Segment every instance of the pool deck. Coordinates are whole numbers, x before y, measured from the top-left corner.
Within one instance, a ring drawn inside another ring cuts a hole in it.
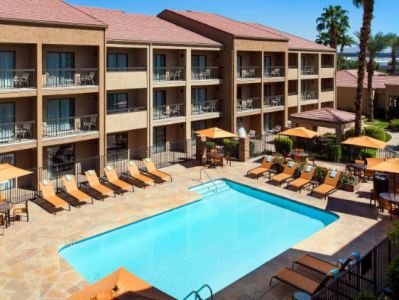
[[[55,215],[50,214],[35,203],[30,203],[30,222],[18,221],[5,231],[5,236],[0,238],[0,299],[63,299],[87,286],[87,282],[58,254],[58,250],[68,244],[120,226],[182,205],[199,199],[200,195],[186,189],[199,184],[200,167],[188,164],[184,166],[177,164],[164,169],[173,175],[175,181],[144,189],[136,188],[135,192],[95,202],[78,208],[72,207],[72,211],[62,211]],[[280,269],[290,265],[295,258],[304,253],[310,253],[332,262],[355,251],[365,252],[369,250],[382,239],[391,222],[387,215],[377,218],[376,210],[369,208],[369,193],[372,183],[362,183],[359,190],[354,193],[339,191],[333,194],[328,201],[310,197],[307,190],[298,193],[266,183],[267,179],[262,177],[258,180],[245,177],[246,170],[259,164],[254,162],[240,163],[233,162],[233,166],[216,169],[206,169],[212,178],[226,178],[338,214],[340,219],[235,282],[217,294],[215,299],[233,300],[238,299],[291,299],[291,294],[294,290],[283,284],[274,284],[269,288],[269,282],[272,275]]]

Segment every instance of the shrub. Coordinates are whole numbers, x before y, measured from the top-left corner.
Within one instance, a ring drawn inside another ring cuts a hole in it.
[[[315,171],[314,176],[320,183],[324,182],[324,180],[326,176],[328,171],[327,168],[323,167],[318,167],[320,166],[316,167]]]
[[[373,126],[369,126],[364,128],[364,133],[365,135],[382,141],[386,141],[387,139],[386,135],[384,130],[378,127]]]
[[[361,290],[358,295],[357,294],[356,300],[376,300],[379,298],[375,296],[374,295],[367,292],[363,290]]]
[[[397,244],[399,244],[399,221],[397,221],[392,224],[390,229],[387,234],[392,243]]]
[[[274,143],[276,150],[277,153],[281,153],[283,156],[287,156],[288,154],[292,149],[292,145],[293,143],[291,139],[287,137],[277,137],[274,139]]]
[[[345,130],[344,136],[344,140],[345,140],[351,137],[355,136],[355,129],[356,128],[352,127],[351,128],[346,131]]]
[[[388,126],[388,128],[392,130],[393,131],[399,131],[399,119],[395,119],[391,120]]]
[[[252,141],[250,141],[249,146],[250,157],[253,157],[254,156],[255,148],[255,143]]]
[[[237,140],[228,139],[224,139],[223,142],[224,149],[225,153],[229,154],[233,157],[238,157],[238,144],[239,144]]]
[[[206,146],[208,150],[215,149],[216,148],[216,144],[213,142],[208,142],[207,141]]]
[[[394,296],[395,296],[399,295],[399,257],[396,257],[396,258],[392,260],[390,264],[386,273],[386,276],[389,286],[392,290]],[[396,298],[395,298],[393,299],[398,299]]]
[[[275,156],[273,160],[273,168],[280,173],[283,171],[285,163],[285,161],[284,157],[280,156]]]
[[[377,153],[377,150],[375,149],[361,149],[360,152],[360,156],[362,160],[366,160],[368,158],[375,158]]]
[[[329,143],[331,144],[326,144],[322,151],[324,152],[323,154],[325,155],[327,160],[329,161],[338,162],[341,160],[342,152],[341,145],[333,144]]]

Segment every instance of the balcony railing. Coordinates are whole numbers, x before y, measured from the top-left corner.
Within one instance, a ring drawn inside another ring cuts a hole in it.
[[[64,136],[73,135],[77,135],[97,131],[98,129],[98,115],[94,114],[88,115],[74,117],[51,119],[46,120],[43,124],[43,137],[48,138]]]
[[[177,104],[172,104],[159,106],[155,106],[153,110],[153,119],[156,120],[169,119],[184,116],[183,107],[184,109],[184,105],[183,103],[179,103]]]
[[[6,123],[0,124],[0,144],[14,143],[28,140],[32,140],[34,135],[33,133],[35,121],[27,121],[25,122],[20,122]]]
[[[153,80],[156,81],[183,81],[184,79],[184,67],[166,67],[168,68],[160,67],[155,67],[153,71]]]
[[[142,71],[146,71],[146,67],[107,67],[107,72],[131,72]]]
[[[318,99],[317,92],[315,91],[309,91],[311,92],[307,92],[301,93],[301,99],[302,101],[306,101],[317,100]]]
[[[265,96],[264,99],[264,104],[263,102],[264,107],[273,107],[280,106],[284,105],[284,96],[282,95],[276,95],[274,96]]]
[[[204,102],[196,103],[192,104],[192,115],[199,115],[203,114],[214,113],[219,111],[218,106],[218,100],[209,100]]]
[[[334,68],[334,64],[330,63],[322,63],[321,67],[324,68]]]
[[[301,74],[304,75],[316,75],[318,74],[317,67],[315,66],[305,66],[301,68]]]
[[[289,65],[288,68],[291,69],[298,69],[298,65]]]
[[[258,109],[260,108],[260,103],[259,105],[260,98],[251,98],[247,99],[237,99],[237,110],[238,112],[247,111]]]
[[[265,67],[264,72],[264,77],[268,78],[279,77],[284,77],[284,66],[272,66],[268,67]]]
[[[128,107],[122,108],[117,108],[107,109],[107,113],[108,115],[113,114],[117,114],[126,113],[142,111],[146,110],[146,106],[132,106]]]
[[[35,83],[35,70],[31,69],[0,69],[0,90],[18,89],[27,88],[34,88],[35,86],[34,81]]]
[[[328,88],[323,88],[322,87],[321,92],[330,92],[334,91],[334,88],[332,87],[326,87]]]
[[[98,69],[92,68],[87,68],[85,69],[48,69],[44,71],[43,76],[43,86],[47,88],[67,87],[82,86],[93,86],[97,85],[98,75]]]
[[[192,80],[204,80],[217,79],[221,79],[222,77],[222,75],[221,68],[217,67],[192,67]]]
[[[249,79],[260,78],[260,68],[256,66],[249,66],[247,67],[238,67],[237,70],[237,78],[242,79]]]

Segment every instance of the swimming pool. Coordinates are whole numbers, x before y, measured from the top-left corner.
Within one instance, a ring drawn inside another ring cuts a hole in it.
[[[178,299],[182,299],[190,292],[199,288],[204,284],[210,285],[215,293],[246,274],[338,219],[336,215],[227,180],[217,180],[190,189],[204,195],[201,200],[155,216],[133,223],[62,248],[59,253],[91,284],[122,266],[147,282]]]

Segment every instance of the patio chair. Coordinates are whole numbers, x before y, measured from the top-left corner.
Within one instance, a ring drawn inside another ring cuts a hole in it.
[[[36,195],[40,198],[51,204],[51,205],[57,209],[63,209],[71,211],[70,210],[70,204],[55,194],[53,186],[51,182],[47,180],[43,180],[43,181],[39,183],[39,189],[41,193],[41,194]],[[54,211],[55,215],[57,211]]]
[[[312,296],[327,284],[329,280],[335,278],[339,273],[338,269],[334,268],[328,272],[321,281],[316,281],[295,271],[288,268],[284,268],[278,272],[272,277],[269,285],[271,285],[274,278],[299,290],[304,292]]]
[[[154,164],[150,158],[145,158],[143,161],[148,174],[149,174],[155,177],[164,181],[170,180],[172,182],[173,180],[171,175],[161,171],[156,168]]]
[[[82,127],[83,131],[90,131],[91,129],[95,129],[96,127],[97,120],[96,116],[92,116],[88,119],[84,119],[83,122]]]
[[[62,177],[62,181],[64,185],[65,189],[65,193],[72,197],[73,198],[78,202],[80,208],[81,203],[89,203],[93,204],[93,198],[88,195],[80,190],[79,189],[75,180],[75,177],[72,175],[66,175]]]
[[[104,197],[114,196],[115,198],[115,194],[113,190],[104,185],[100,183],[100,180],[95,171],[96,170],[89,170],[85,172],[86,179],[87,177],[89,187],[94,190],[100,194]]]
[[[254,99],[253,101],[253,99],[249,99],[246,101],[247,109],[254,109],[253,106]]]
[[[20,77],[19,80],[19,87],[27,87],[29,86],[29,82],[30,74],[26,72],[23,72]]]
[[[95,75],[95,72],[91,71],[88,75],[82,75],[81,80],[81,85],[87,85],[92,84],[90,85],[95,85],[94,79]]]
[[[28,203],[26,200],[25,203],[23,203],[23,206],[21,205],[22,203],[16,203],[13,209],[13,220],[16,220],[17,215],[20,218],[24,216],[25,217],[27,222],[29,222],[29,216]]]
[[[303,169],[300,177],[292,181],[288,184],[288,187],[292,187],[297,190],[300,191],[301,191],[301,189],[307,185],[309,185],[313,177],[316,168],[311,166],[312,165],[305,165]]]
[[[250,130],[248,134],[248,137],[254,139],[256,136],[256,131],[254,130]]]
[[[252,175],[252,176],[256,176],[257,181],[258,180],[260,176],[261,176],[267,172],[269,172],[272,167],[273,163],[273,157],[270,155],[266,155],[268,156],[264,156],[263,160],[260,166],[257,167],[249,170],[247,172],[247,176]]]
[[[203,75],[203,79],[210,79],[211,75],[211,69],[207,68],[204,73]]]
[[[390,216],[390,220],[392,220],[392,217],[396,210],[396,208],[395,204],[390,201],[385,200],[378,196],[378,204],[379,210],[380,212],[384,212],[384,210],[387,210],[389,212]]]
[[[210,102],[209,105],[209,112],[215,112],[217,108],[217,102]]]
[[[104,168],[104,170],[107,180],[111,185],[115,186],[121,190],[123,192],[125,192],[134,191],[134,187],[130,184],[125,181],[124,181],[119,178],[117,173],[115,169],[111,166],[108,166]]]
[[[2,235],[6,234],[5,233],[6,223],[7,225],[5,217],[3,214],[0,214],[0,226],[2,229]]]
[[[293,161],[289,161],[284,168],[283,172],[272,177],[271,180],[272,183],[276,183],[280,186],[285,182],[293,177],[294,174],[297,168],[298,164]]]
[[[341,174],[340,172],[332,171],[334,170],[329,170],[325,178],[324,183],[315,188],[311,191],[311,195],[313,195],[313,193],[316,193],[323,196],[325,200],[330,194],[331,194],[336,191],[338,186]]]
[[[122,173],[125,175],[135,180],[139,181],[147,186],[150,185],[155,185],[155,183],[153,179],[142,174],[140,172],[136,164],[132,161],[130,161],[128,165],[128,173]]]
[[[175,105],[175,106],[172,110],[172,111],[171,115],[176,116],[180,116],[181,112],[181,108],[180,105]]]

